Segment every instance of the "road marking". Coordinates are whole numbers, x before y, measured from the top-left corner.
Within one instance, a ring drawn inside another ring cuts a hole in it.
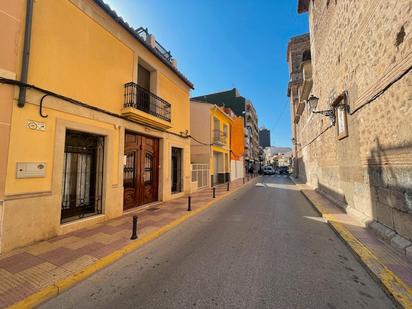
[[[322,218],[323,217],[318,217],[304,216],[305,218],[320,222],[325,223],[327,223],[326,219]]]
[[[406,308],[412,308],[412,289],[406,284],[380,261],[380,259],[375,255],[349,231],[336,217],[331,214],[318,202],[310,198],[309,194],[303,189],[299,189],[300,191],[309,202],[320,214],[326,221],[332,229],[343,241],[351,250],[361,263],[369,272],[374,279],[380,282],[385,292],[400,306]],[[301,187],[298,183],[296,187]]]

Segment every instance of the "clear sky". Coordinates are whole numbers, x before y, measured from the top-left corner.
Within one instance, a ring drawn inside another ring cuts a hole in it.
[[[251,100],[256,108],[259,120],[259,126],[264,126],[271,130],[271,143],[276,146],[291,146],[289,102],[287,95],[288,71],[286,56],[287,43],[290,37],[308,32],[307,14],[297,15],[297,0],[103,0],[132,26],[136,28],[142,26],[147,28],[165,48],[171,51],[173,57],[177,59],[178,68],[194,83],[195,89],[190,95],[196,96],[237,87],[241,95]]]

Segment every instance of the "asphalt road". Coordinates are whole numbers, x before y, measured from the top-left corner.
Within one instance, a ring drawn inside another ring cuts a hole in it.
[[[40,308],[332,308],[395,308],[391,301],[351,254],[342,242],[319,216],[287,177],[266,175],[258,185],[242,190],[129,255],[45,304]]]

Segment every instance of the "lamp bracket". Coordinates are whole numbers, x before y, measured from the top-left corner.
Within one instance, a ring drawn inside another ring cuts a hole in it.
[[[332,125],[335,125],[336,121],[335,110],[333,109],[329,109],[331,110],[314,111],[312,112],[316,114],[321,114],[325,116],[330,118]]]

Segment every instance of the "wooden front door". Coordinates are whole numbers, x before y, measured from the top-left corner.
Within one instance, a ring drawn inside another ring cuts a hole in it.
[[[124,180],[124,209],[127,209],[152,202],[157,201],[158,197],[158,174],[159,156],[159,143],[158,139],[127,132],[125,138],[125,151]]]

